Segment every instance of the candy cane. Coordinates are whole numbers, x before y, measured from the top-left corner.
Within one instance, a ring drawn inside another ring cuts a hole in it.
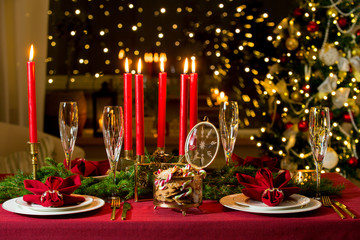
[[[201,177],[202,175],[205,180],[206,176],[207,175],[205,170],[201,169],[198,171],[198,173]]]
[[[170,174],[168,175],[166,181],[165,179],[165,183],[168,183],[171,179],[173,175],[172,173],[168,173]]]
[[[193,191],[191,187],[186,187],[188,188],[184,189],[188,191],[181,194],[175,196],[174,198],[175,200],[179,200],[179,199],[187,196],[191,194]]]
[[[186,177],[192,177],[196,175],[192,172],[188,172],[183,176]]]
[[[192,180],[188,180],[184,182],[181,186],[180,191],[183,191],[188,185],[192,183]]]

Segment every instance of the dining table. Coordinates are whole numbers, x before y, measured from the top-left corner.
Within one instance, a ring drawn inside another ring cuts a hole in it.
[[[121,220],[121,208],[117,210],[115,221],[109,220],[112,210],[108,202],[98,210],[68,215],[46,216],[36,216],[13,213],[0,208],[0,240],[11,239],[88,239],[174,239],[276,239],[360,239],[360,188],[339,174],[335,173],[326,173],[321,176],[332,180],[335,185],[342,184],[346,187],[340,196],[332,197],[347,205],[350,210],[356,214],[358,218],[353,219],[346,215],[347,219],[341,219],[332,208],[322,206],[318,209],[306,212],[282,214],[262,214],[239,211],[224,207],[219,201],[211,200],[204,200],[201,206],[197,208],[188,209],[185,217],[177,209],[155,208],[152,201],[144,201],[136,202],[129,200],[131,207],[127,214],[126,220]]]

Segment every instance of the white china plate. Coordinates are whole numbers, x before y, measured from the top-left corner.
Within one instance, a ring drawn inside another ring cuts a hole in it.
[[[287,209],[271,210],[271,211],[264,209],[254,208],[247,206],[243,206],[239,205],[234,202],[234,197],[239,194],[235,194],[231,195],[228,195],[219,200],[222,205],[231,209],[247,212],[253,213],[270,214],[284,214],[297,213],[311,211],[319,208],[323,205],[320,202],[314,199],[310,199],[310,201],[308,204],[301,207],[291,208]]]
[[[40,205],[32,203],[29,203],[23,200],[23,198],[17,198],[15,201],[17,204],[23,207],[38,211],[48,211],[46,212],[52,211],[50,212],[57,211],[66,211],[84,207],[92,203],[93,201],[93,197],[85,195],[79,195],[77,196],[81,196],[85,198],[85,201],[75,205],[72,205],[60,207],[44,207]]]
[[[234,202],[242,206],[247,206],[252,208],[253,209],[259,209],[271,211],[274,210],[286,209],[304,206],[310,202],[309,198],[302,195],[297,194],[293,194],[289,197],[285,199],[277,206],[269,206],[262,202],[254,200],[246,196],[242,193],[235,196],[234,197]]]
[[[93,196],[90,196],[93,198],[93,202],[90,204],[81,208],[77,208],[72,210],[64,211],[38,211],[30,209],[31,208],[21,206],[16,203],[16,200],[20,198],[22,199],[22,197],[10,199],[2,204],[3,209],[15,213],[27,215],[47,216],[64,215],[73,214],[91,211],[100,208],[105,204],[104,200],[101,199]]]

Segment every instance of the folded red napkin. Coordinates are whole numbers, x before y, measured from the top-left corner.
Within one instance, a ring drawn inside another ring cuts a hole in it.
[[[71,161],[71,172],[77,174],[79,174],[86,177],[89,176],[98,176],[105,175],[110,168],[110,165],[108,160],[98,161],[88,161],[82,158],[75,158],[77,159]],[[67,167],[66,160],[64,160],[64,164],[66,168]]]
[[[238,163],[234,166],[242,166],[251,165],[259,168],[263,168],[266,167],[273,172],[275,172],[279,171],[279,169],[275,167],[277,163],[277,158],[273,157],[265,156],[259,157],[261,158],[256,157],[252,157],[248,156],[244,159],[243,159],[235,154],[233,152],[232,157],[232,161]]]
[[[269,169],[263,168],[258,170],[256,174],[255,178],[244,174],[236,174],[239,183],[245,187],[242,191],[245,195],[255,200],[264,202],[267,206],[276,206],[280,204],[284,198],[288,197],[293,194],[298,192],[301,189],[297,187],[285,187],[291,179],[290,171],[286,170],[282,171],[274,180],[272,173]]]
[[[86,199],[84,197],[71,195],[81,184],[80,175],[74,175],[65,179],[58,177],[53,177],[55,176],[48,177],[45,183],[37,180],[24,180],[24,188],[35,194],[24,195],[23,198],[24,201],[41,205],[45,207],[56,207],[73,204],[84,201]]]

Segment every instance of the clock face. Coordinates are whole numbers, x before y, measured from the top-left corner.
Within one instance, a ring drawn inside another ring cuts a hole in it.
[[[217,130],[214,125],[209,122],[200,122],[192,128],[187,137],[185,145],[185,156],[189,164],[193,167],[198,169],[205,168],[210,165],[215,158],[217,154],[219,148],[220,140]]]

